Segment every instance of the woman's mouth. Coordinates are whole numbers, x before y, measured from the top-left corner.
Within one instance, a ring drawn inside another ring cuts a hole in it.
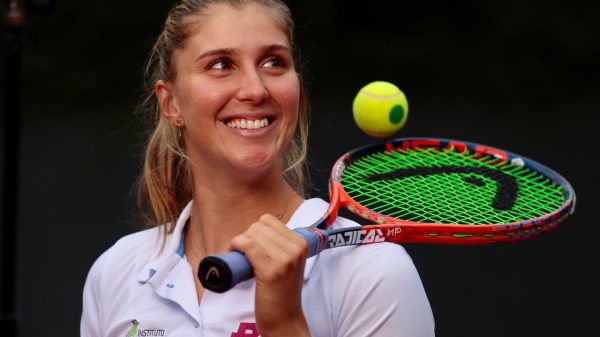
[[[237,129],[258,129],[266,127],[270,124],[269,118],[255,119],[251,119],[235,118],[227,121],[226,126]]]

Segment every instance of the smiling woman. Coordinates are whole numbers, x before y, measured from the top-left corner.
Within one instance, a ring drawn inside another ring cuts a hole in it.
[[[173,58],[178,76],[170,83],[159,79],[156,85],[156,92],[164,115],[175,126],[185,128],[184,137],[188,156],[193,166],[206,173],[201,178],[230,181],[229,176],[237,171],[249,174],[273,174],[280,176],[279,168],[271,171],[270,166],[279,166],[277,158],[283,153],[295,130],[299,100],[299,79],[293,64],[289,39],[278,23],[270,18],[270,12],[260,5],[247,5],[239,10],[223,5],[218,5],[209,13],[210,17],[197,32],[188,38],[185,49],[178,51]],[[255,120],[266,119],[270,122],[263,128],[254,128]],[[228,124],[238,120],[241,128],[231,128]]]
[[[307,100],[302,81],[302,75],[295,62],[297,58],[291,46],[293,22],[286,6],[276,1],[185,1],[171,10],[163,30],[152,51],[147,69],[145,110],[149,113],[151,120],[157,123],[148,145],[142,187],[143,199],[150,200],[152,211],[148,213],[148,224],[174,223],[182,209],[192,197],[189,173],[187,155],[181,135],[183,126],[190,133],[195,131],[182,125],[183,118],[173,118],[171,123],[161,116],[165,110],[161,105],[172,99],[175,88],[180,92],[184,83],[177,81],[178,77],[185,76],[197,82],[187,90],[201,90],[202,97],[189,94],[187,98],[200,100],[206,97],[215,105],[232,93],[222,89],[235,90],[233,86],[247,70],[247,65],[234,63],[239,60],[242,45],[237,41],[230,41],[237,44],[227,44],[223,37],[230,36],[249,43],[250,31],[246,31],[241,25],[232,26],[206,25],[217,18],[211,15],[219,7],[227,6],[237,9],[229,14],[248,19],[255,15],[270,16],[265,25],[276,24],[277,40],[273,43],[258,46],[262,54],[254,57],[265,57],[250,62],[262,62],[260,69],[262,74],[273,75],[283,71],[286,79],[300,90],[298,97],[292,97],[298,103],[295,134],[280,160],[284,178],[300,196],[304,193],[304,178],[303,161],[306,156],[308,123],[307,118]],[[247,129],[251,116],[222,115],[218,117],[228,125],[240,128],[245,124]],[[266,119],[269,125],[275,121],[274,115],[256,116],[256,112],[267,113],[264,109],[254,107],[252,111],[245,111],[246,115],[254,113],[254,119]],[[258,8],[252,8],[254,12],[241,15],[240,9],[250,4],[261,5],[263,14]],[[160,188],[162,186],[178,186],[178,190]],[[190,45],[194,50],[182,50],[183,44]],[[245,87],[237,94],[244,94],[249,88]],[[161,94],[165,96],[166,100],[158,100]],[[196,31],[199,25],[203,25],[202,31]],[[263,87],[263,93],[272,94]],[[201,138],[208,138],[204,133]],[[219,19],[235,19],[223,17]],[[203,39],[202,33],[208,38]],[[189,39],[196,34],[195,39]],[[215,143],[209,143],[210,148]],[[155,91],[161,92],[156,96]]]
[[[328,204],[319,199],[304,200],[303,173],[307,134],[306,97],[294,52],[291,14],[283,2],[276,0],[184,0],[172,9],[152,51],[148,68],[148,96],[144,104],[155,125],[147,146],[144,166],[139,185],[142,210],[147,216],[147,230],[122,238],[96,261],[86,280],[81,328],[81,336],[121,336],[133,331],[161,331],[166,336],[392,336],[433,336],[433,320],[430,307],[417,272],[407,254],[400,246],[382,244],[377,247],[343,248],[307,260],[307,243],[290,229],[311,225],[324,213]],[[223,253],[230,250],[242,251],[251,263],[256,278],[240,284],[227,293],[217,294],[203,288],[197,277],[199,262],[209,254]],[[332,227],[352,226],[353,222],[340,218]],[[384,261],[395,260],[395,268],[389,271]]]

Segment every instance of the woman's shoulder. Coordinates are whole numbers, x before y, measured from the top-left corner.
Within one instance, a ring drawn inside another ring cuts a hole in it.
[[[409,254],[401,245],[383,242],[385,243],[368,244],[357,246],[349,246],[331,249],[322,252],[319,258],[319,264],[328,266],[327,270],[339,272],[339,276],[350,273],[358,273],[372,277],[392,278],[408,280],[409,279],[420,282],[416,268]]]
[[[314,272],[326,272],[330,274],[343,275],[350,273],[358,272],[362,275],[368,274],[372,276],[404,278],[419,282],[418,274],[411,258],[405,249],[400,244],[386,243],[379,243],[356,246],[349,246],[330,249],[321,252],[318,257],[313,258],[316,267],[323,270]],[[325,201],[318,198],[306,200],[299,215],[305,218],[317,219],[325,213],[329,204]],[[350,219],[338,216],[329,228],[330,230],[360,226],[360,224]]]
[[[324,299],[324,305],[307,304],[311,309],[309,314],[312,319],[319,320],[321,316],[330,317],[330,321],[323,324],[337,327],[338,335],[371,335],[373,331],[378,331],[381,335],[434,336],[434,321],[430,306],[419,274],[409,254],[400,244],[380,243],[326,249],[308,263],[310,269],[306,290],[307,298],[319,297]],[[330,228],[335,229],[358,226],[360,224],[339,216]]]
[[[159,250],[162,243],[162,227],[155,227],[136,232],[122,237],[115,242],[105,253],[112,260],[129,260],[129,262],[136,259],[144,259],[149,258]]]
[[[92,266],[88,274],[88,282],[100,281],[100,279],[109,279],[114,275],[120,274],[121,275],[138,270],[142,266],[146,264],[160,251],[161,245],[161,227],[155,227],[130,234],[120,238],[109,248],[98,257]]]

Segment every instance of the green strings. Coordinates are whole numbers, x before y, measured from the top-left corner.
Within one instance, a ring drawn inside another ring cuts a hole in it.
[[[347,167],[341,179],[342,185],[350,197],[360,204],[378,213],[395,218],[417,222],[456,224],[498,224],[516,222],[532,219],[551,213],[562,205],[564,192],[562,188],[543,175],[535,171],[500,160],[494,157],[477,155],[467,152],[458,152],[453,149],[448,150],[426,149],[410,149],[370,154],[360,158],[353,158],[352,164]]]

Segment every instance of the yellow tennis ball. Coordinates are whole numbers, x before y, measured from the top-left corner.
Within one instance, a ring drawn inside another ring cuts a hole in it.
[[[376,137],[386,137],[393,134],[403,127],[406,122],[408,114],[408,103],[404,94],[398,87],[391,83],[382,81],[376,81],[368,84],[360,89],[353,102],[353,113],[354,119],[359,128],[369,135]]]

